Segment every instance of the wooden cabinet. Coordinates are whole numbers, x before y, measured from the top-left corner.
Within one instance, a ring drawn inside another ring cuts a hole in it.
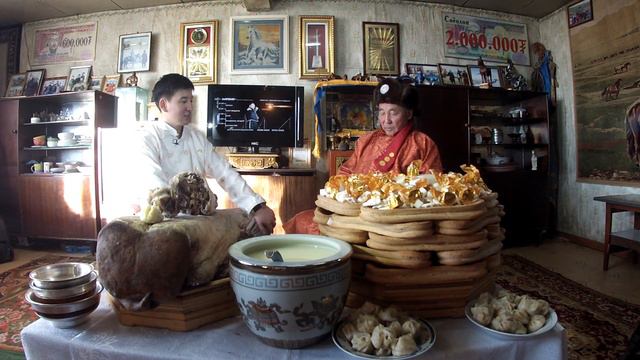
[[[67,239],[95,239],[97,232],[95,199],[91,184],[91,177],[77,173],[75,174],[63,174],[33,175],[25,174],[20,177],[20,202],[22,209],[22,235],[28,237],[37,237]]]
[[[269,207],[272,208],[276,216],[276,226],[273,233],[285,233],[281,225],[301,211],[315,208],[315,201],[320,188],[316,182],[315,171],[311,170],[285,169],[265,169],[252,171],[244,170],[239,170],[242,177],[252,189],[266,200]],[[212,190],[218,197],[219,208],[232,208],[236,206],[230,199],[225,191],[218,186],[213,186]]]
[[[11,219],[9,230],[14,235],[29,237],[94,240],[101,225],[98,197],[99,185],[97,181],[99,165],[96,151],[99,128],[116,126],[116,97],[97,91],[84,91],[51,95],[4,99],[0,100],[3,122],[1,126],[2,132],[0,162],[11,175],[1,181],[2,189],[13,189],[9,196],[11,200],[1,208],[3,217]],[[41,135],[50,139],[57,138],[61,132],[70,132],[74,134],[73,140],[56,146],[35,146],[33,138]],[[70,168],[62,173],[31,172],[31,164],[47,162],[61,172],[66,164],[78,166],[83,172]],[[41,122],[30,122],[32,116],[40,117]]]
[[[420,102],[420,113],[417,123],[418,129],[428,134],[438,145],[445,171],[460,171],[460,164],[473,164],[478,167],[485,182],[493,190],[499,193],[499,199],[506,209],[502,224],[507,230],[505,244],[509,246],[537,242],[548,231],[551,205],[554,201],[549,191],[550,145],[554,140],[549,131],[549,120],[546,94],[530,92],[519,92],[502,89],[483,89],[464,87],[419,86]],[[509,111],[520,107],[526,109],[526,115],[521,118],[512,118]],[[498,155],[504,158],[503,164],[493,166],[490,162],[494,162]],[[537,158],[537,170],[532,170],[532,150]],[[521,141],[521,130],[525,131],[524,141]],[[475,133],[481,133],[477,142]],[[493,131],[499,135],[494,140]]]
[[[6,100],[0,102],[0,192],[2,199],[0,202],[0,215],[4,220],[7,230],[11,234],[18,234],[21,230],[18,193],[18,175],[19,171],[18,154],[18,118],[12,114],[17,114],[18,108],[18,100]]]

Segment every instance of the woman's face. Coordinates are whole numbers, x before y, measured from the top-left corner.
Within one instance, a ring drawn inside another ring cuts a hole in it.
[[[383,130],[387,136],[393,136],[405,126],[413,116],[413,112],[399,105],[387,103],[380,103],[378,106],[378,119],[380,127]]]

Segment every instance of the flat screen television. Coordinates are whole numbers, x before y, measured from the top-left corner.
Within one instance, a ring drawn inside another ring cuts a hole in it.
[[[248,147],[254,151],[260,147],[303,147],[304,88],[293,86],[243,85],[208,85],[208,96],[207,135],[210,142],[215,146]]]

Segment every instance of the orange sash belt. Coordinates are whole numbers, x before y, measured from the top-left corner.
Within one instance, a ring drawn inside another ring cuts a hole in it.
[[[383,172],[389,172],[393,166],[397,158],[398,151],[402,145],[405,141],[406,137],[412,132],[414,126],[407,125],[396,134],[389,145],[375,161],[374,165],[378,171]]]

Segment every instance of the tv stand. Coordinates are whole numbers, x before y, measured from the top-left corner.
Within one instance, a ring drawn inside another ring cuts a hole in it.
[[[259,169],[278,168],[278,162],[277,162],[279,155],[274,153],[261,153],[257,152],[253,153],[228,153],[226,156],[230,164],[236,168],[241,169],[248,169],[252,170]]]

